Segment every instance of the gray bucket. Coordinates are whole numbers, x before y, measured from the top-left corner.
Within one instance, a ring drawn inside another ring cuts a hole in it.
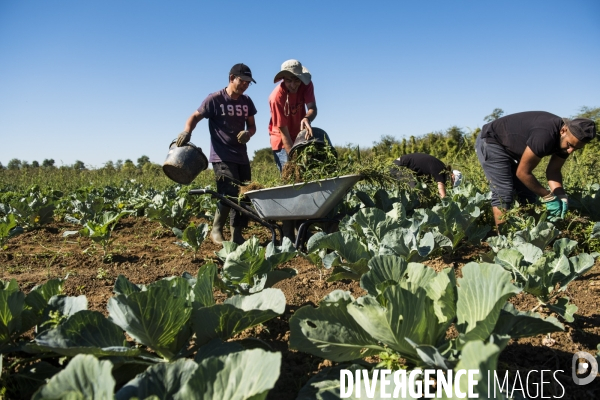
[[[290,158],[293,158],[294,153],[312,143],[322,146],[329,146],[335,153],[335,149],[332,145],[332,143],[327,133],[322,129],[316,127],[312,127],[313,136],[306,140],[306,135],[307,131],[305,129],[301,130],[296,138],[292,147],[289,154]]]
[[[189,142],[184,146],[178,147],[174,140],[170,145],[168,154],[162,168],[164,173],[172,180],[178,183],[187,185],[193,181],[199,173],[208,168],[208,161],[201,148],[197,147]]]

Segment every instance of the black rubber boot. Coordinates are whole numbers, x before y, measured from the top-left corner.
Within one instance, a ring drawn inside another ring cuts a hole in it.
[[[231,231],[232,235],[231,241],[239,245],[244,244],[245,240],[242,235],[242,227],[238,227],[230,226]]]
[[[295,242],[296,232],[295,228],[296,222],[295,220],[283,220],[282,223],[282,233],[284,237],[286,237],[293,243]]]
[[[210,236],[212,241],[216,244],[221,245],[224,240],[223,233],[223,228],[224,226],[230,211],[230,207],[225,206],[217,202],[217,208],[215,214],[212,231]]]

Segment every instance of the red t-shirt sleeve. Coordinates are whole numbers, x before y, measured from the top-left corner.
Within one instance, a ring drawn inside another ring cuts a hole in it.
[[[274,127],[288,126],[289,121],[287,116],[285,116],[284,108],[286,101],[286,93],[282,90],[278,90],[275,94],[270,102],[270,108],[273,128]]]
[[[306,87],[306,89],[304,93],[304,100],[305,104],[314,103],[316,102],[315,97],[314,90],[314,86],[312,82],[312,80]]]

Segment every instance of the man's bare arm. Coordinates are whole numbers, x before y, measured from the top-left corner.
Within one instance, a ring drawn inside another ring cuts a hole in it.
[[[566,196],[563,186],[563,179],[561,170],[566,160],[553,154],[552,156],[546,170],[546,177],[551,191],[557,196],[561,197]]]
[[[198,111],[195,111],[188,119],[186,122],[184,130],[190,133],[194,130],[196,126],[203,118]]]
[[[307,133],[306,137],[307,139],[311,137],[312,137],[312,128],[311,124],[317,116],[317,107],[315,102],[311,103],[307,103],[307,108],[308,110],[306,115],[301,121],[300,131],[301,130],[306,129]]]
[[[442,198],[446,197],[446,191],[445,184],[442,182],[438,182],[437,185],[438,185],[438,189],[440,197]]]
[[[289,131],[287,126],[282,126],[277,128],[279,129],[281,135],[283,146],[287,153],[289,154],[290,151],[293,145]]]
[[[247,129],[250,133],[250,136],[253,136],[256,132],[255,117],[253,116],[249,116],[246,120],[246,125]]]
[[[537,167],[542,158],[537,157],[529,147],[527,146],[521,158],[516,174],[517,178],[529,189],[540,197],[545,197],[551,193],[549,190],[543,187],[533,174],[533,170]]]

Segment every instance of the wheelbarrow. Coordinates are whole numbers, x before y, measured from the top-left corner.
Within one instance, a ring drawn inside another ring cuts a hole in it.
[[[273,244],[276,244],[276,230],[279,234],[279,238],[283,236],[281,228],[275,221],[290,220],[303,220],[298,229],[298,233],[295,242],[296,249],[301,250],[308,229],[313,223],[337,221],[335,218],[326,218],[327,214],[341,201],[346,194],[357,182],[363,178],[361,175],[347,175],[338,177],[324,179],[306,183],[301,183],[251,191],[245,193],[252,203],[253,208],[241,205],[220,194],[208,189],[195,189],[188,192],[192,195],[209,194],[219,199],[225,204],[246,215],[251,219],[270,230]]]

